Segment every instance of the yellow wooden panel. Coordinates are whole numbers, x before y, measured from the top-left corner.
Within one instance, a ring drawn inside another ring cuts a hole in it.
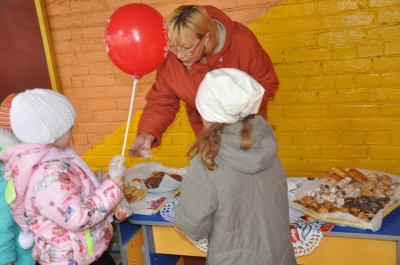
[[[392,265],[396,265],[396,241],[392,241],[368,239],[333,237],[325,236],[318,247],[309,255],[297,258],[298,265],[339,265],[337,264],[346,265],[375,265],[379,264]]]
[[[142,247],[144,243],[142,229],[140,229],[131,239],[127,244],[126,246],[126,250],[127,254],[128,264],[143,265]]]
[[[334,237],[325,236],[318,247],[309,255],[297,258],[298,265],[335,265],[339,264],[348,265],[359,265],[357,264],[370,265],[382,264],[389,265],[395,265],[397,260],[396,248],[397,246],[396,241],[369,239]],[[155,248],[157,253],[191,256],[200,256],[205,257],[206,254],[198,249],[181,233],[175,231],[173,227],[167,227],[153,226],[153,231]]]
[[[154,241],[156,253],[169,254],[188,256],[200,256],[205,257],[206,253],[201,251],[188,240],[185,235],[176,231],[171,227],[153,226],[153,231]]]
[[[53,43],[51,37],[46,8],[44,0],[35,0],[35,4],[41,33],[43,44],[44,49],[47,63],[52,90],[57,91],[61,93],[61,89],[58,72],[54,54]]]

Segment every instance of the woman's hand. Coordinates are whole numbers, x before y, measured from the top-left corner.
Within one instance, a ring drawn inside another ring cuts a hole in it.
[[[155,136],[154,136],[150,134],[140,134],[135,140],[129,150],[128,154],[131,156],[143,157],[143,154],[139,151],[142,149],[144,149],[149,150],[151,146],[155,139]]]

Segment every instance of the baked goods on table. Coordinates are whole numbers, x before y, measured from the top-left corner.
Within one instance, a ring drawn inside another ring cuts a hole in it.
[[[161,183],[162,180],[165,175],[165,172],[157,171],[153,171],[144,181],[144,182],[147,188],[151,189],[155,189],[158,188]]]
[[[127,188],[127,198],[131,203],[128,203],[133,214],[150,215],[157,213],[164,205],[174,199],[175,195],[179,194],[182,182],[174,180],[174,174],[179,174],[183,179],[187,173],[187,167],[175,168],[171,167],[167,167],[160,163],[156,162],[144,162],[142,163],[138,163],[126,170],[125,179],[125,183],[126,187],[130,187],[133,186],[140,190],[145,190],[137,192],[134,188]],[[156,177],[152,185],[149,184],[149,177]],[[146,184],[146,179],[149,187]],[[156,204],[158,207],[154,207]]]
[[[147,195],[148,191],[148,189],[146,188],[142,189],[141,179],[140,179],[134,178],[129,185],[125,185],[124,191],[124,195],[128,202],[130,203],[141,200],[142,199]]]
[[[155,171],[151,173],[144,181],[145,184],[148,189],[158,189],[165,175],[167,175],[176,180],[177,181],[181,182],[183,177],[177,174],[167,174],[166,172],[160,171]]]
[[[331,172],[326,176],[326,180],[318,187],[310,191],[300,199],[295,199],[294,202],[304,207],[308,210],[320,214],[325,214],[339,212],[348,213],[366,222],[370,222],[373,217],[390,202],[400,184],[400,180],[398,181],[393,179],[388,175],[372,172],[366,175],[354,168],[344,169],[340,167],[333,167]]]
[[[162,171],[154,171],[145,179],[143,181],[144,184],[142,184],[142,179],[138,178],[133,179],[131,182],[125,185],[124,193],[125,197],[129,203],[135,202],[140,200],[144,198],[148,193],[150,189],[157,189],[160,185],[165,175],[167,175],[176,180],[180,182],[182,181],[182,176],[175,174],[168,174]]]

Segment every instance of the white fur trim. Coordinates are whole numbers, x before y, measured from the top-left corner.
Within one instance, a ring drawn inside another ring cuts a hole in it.
[[[20,142],[15,136],[12,132],[2,127],[0,127],[0,147],[5,147],[19,144]]]
[[[25,234],[22,230],[20,234],[19,233],[18,241],[20,245],[23,249],[28,249],[33,246],[35,237],[33,233],[34,232],[29,231]]]

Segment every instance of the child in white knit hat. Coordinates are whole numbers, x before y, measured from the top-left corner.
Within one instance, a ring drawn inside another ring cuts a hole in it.
[[[187,176],[182,183],[180,200],[175,209],[174,221],[176,229],[187,235],[193,240],[208,238],[207,265],[229,265],[238,264],[289,265],[296,264],[293,247],[290,240],[289,221],[289,210],[287,192],[287,183],[284,169],[277,155],[277,146],[272,128],[265,119],[257,115],[265,89],[249,75],[237,69],[224,68],[208,72],[199,88],[196,99],[196,106],[202,118],[205,129],[203,134],[189,151],[191,161]]]
[[[11,128],[15,135],[22,143],[4,148],[0,152],[0,160],[4,161],[4,178],[8,182],[6,190],[6,200],[10,204],[15,220],[26,233],[30,229],[35,235],[35,243],[33,251],[33,256],[39,264],[55,264],[59,265],[80,264],[102,264],[107,265],[115,263],[107,251],[113,232],[112,227],[107,220],[123,197],[123,177],[112,180],[107,178],[100,183],[88,166],[69,145],[72,135],[72,127],[75,120],[75,111],[70,101],[60,93],[47,89],[30,89],[16,95],[11,104],[10,117]]]

